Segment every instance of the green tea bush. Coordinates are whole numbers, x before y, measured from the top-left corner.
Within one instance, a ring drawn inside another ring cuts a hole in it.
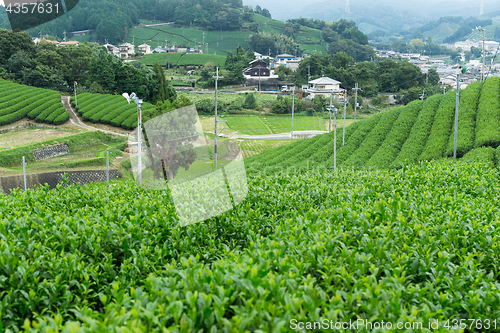
[[[472,162],[483,163],[488,167],[493,168],[495,165],[496,156],[496,152],[495,148],[489,147],[482,147],[473,149],[467,153],[463,156],[463,160],[468,162]]]
[[[434,95],[425,100],[424,104],[423,104],[416,121],[411,130],[409,135],[396,158],[392,163],[392,167],[398,167],[402,164],[407,164],[416,162],[424,149],[432,127],[436,111],[442,99],[442,95]]]
[[[450,90],[442,99],[435,115],[430,134],[428,138],[425,146],[418,160],[425,160],[438,159],[444,156],[454,121],[456,92]]]
[[[379,149],[374,153],[366,164],[368,168],[374,167],[381,168],[388,168],[400,152],[403,145],[407,139],[423,105],[423,101],[413,101],[408,104],[401,112]]]
[[[55,119],[61,115],[61,114],[66,113],[67,113],[64,107],[59,107],[59,108],[53,111],[50,115],[46,117],[45,122],[49,123],[53,123]]]
[[[476,123],[476,118],[481,90],[483,83],[478,81],[471,84],[463,91],[460,94],[460,105],[458,117],[457,144],[457,157],[461,157],[463,156],[474,147],[474,143]],[[454,120],[453,125],[447,148],[445,155],[449,157],[453,156],[454,144]]]
[[[490,77],[485,81],[481,91],[477,113],[476,123],[475,140],[474,147],[489,146],[497,147],[500,143],[500,77]]]
[[[69,113],[65,111],[55,118],[53,122],[54,125],[60,125],[66,123],[70,118],[70,117]]]
[[[404,109],[402,108],[397,108],[381,114],[377,123],[366,137],[366,138],[357,150],[352,155],[340,165],[344,168],[355,167],[355,168],[363,166],[368,162],[370,158],[381,146],[394,123],[398,118],[400,114]]]
[[[34,332],[290,332],[292,319],[302,322],[320,322],[325,318],[344,323],[353,318],[374,322],[422,322],[426,333],[429,322],[471,318],[490,321],[490,329],[481,328],[480,332],[497,332],[491,321],[500,317],[499,269],[500,255],[496,242],[500,229],[497,220],[500,208],[496,203],[500,188],[497,171],[475,162],[442,160],[375,172],[308,173],[298,176],[283,175],[249,178],[249,196],[235,208],[209,220],[183,228],[179,227],[175,211],[165,192],[140,189],[132,183],[96,184],[14,192],[10,195],[0,195],[0,269],[2,298],[0,309],[3,330]]]

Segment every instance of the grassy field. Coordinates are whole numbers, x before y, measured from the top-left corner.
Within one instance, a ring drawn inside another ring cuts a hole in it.
[[[225,121],[220,126],[224,133],[234,133],[254,135],[273,134],[285,133],[291,131],[291,116],[257,115],[225,115],[221,119]],[[294,131],[315,130],[323,131],[328,129],[328,120],[322,117],[316,116],[294,116]],[[202,125],[207,132],[213,132],[213,124],[214,118],[210,117],[202,116]],[[339,121],[336,126],[340,128],[343,124]],[[350,125],[352,120],[346,121],[346,126]]]

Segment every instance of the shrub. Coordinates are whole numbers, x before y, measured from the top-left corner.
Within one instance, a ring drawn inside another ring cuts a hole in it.
[[[416,121],[412,127],[409,135],[396,158],[392,163],[391,167],[398,167],[402,164],[409,164],[417,161],[424,148],[430,133],[433,123],[436,111],[444,95],[435,95],[425,100],[419,113]]]
[[[476,134],[474,147],[488,146],[497,147],[500,143],[500,77],[490,77],[485,81],[481,91],[481,95],[479,101],[476,123]]]
[[[257,107],[256,101],[255,97],[253,93],[248,93],[245,98],[245,100],[243,104],[243,108],[250,109],[256,109]]]
[[[421,160],[425,160],[438,159],[444,157],[445,152],[454,121],[456,92],[450,90],[442,99],[435,115],[430,134],[425,147],[419,158]]]

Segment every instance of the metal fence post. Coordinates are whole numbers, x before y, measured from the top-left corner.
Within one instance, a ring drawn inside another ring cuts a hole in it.
[[[24,188],[25,193],[27,190],[26,172],[26,169],[25,156],[22,157],[23,170],[23,174]]]
[[[109,150],[107,150],[106,153],[106,170],[107,184],[109,187]]]

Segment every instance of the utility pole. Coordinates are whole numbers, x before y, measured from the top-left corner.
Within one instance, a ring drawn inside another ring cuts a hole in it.
[[[458,123],[458,119],[459,99],[459,85],[460,87],[459,80],[460,74],[457,74],[457,80],[456,95],[456,99],[455,118],[455,122],[454,141],[454,150],[453,155],[454,159],[456,159],[457,143]]]
[[[310,72],[310,65],[308,65],[308,83],[310,80],[311,75]]]
[[[134,100],[137,105],[138,115],[138,129],[137,127],[138,133],[138,175],[139,185],[141,185],[142,181],[142,145],[141,141],[142,127],[142,115],[141,106],[143,102],[143,100],[138,98],[136,94],[133,92],[129,97],[128,93],[123,93],[122,96],[126,98],[129,104],[130,104],[130,100]]]
[[[219,69],[217,66],[216,71],[216,76],[212,77],[215,78],[215,115],[214,140],[214,171],[217,167],[217,122],[218,124],[217,115],[217,89],[218,79],[224,77],[220,76],[219,77],[218,70]]]
[[[355,88],[353,88],[351,89],[355,91],[355,97],[354,114],[354,123],[356,120],[357,102],[357,98],[358,90],[364,91],[362,89],[358,87],[358,83],[355,83]]]
[[[77,107],[77,96],[76,87],[77,83],[78,82],[74,81],[74,88],[75,100],[75,104]]]
[[[343,147],[345,144],[345,132],[346,124],[345,126],[346,120],[346,115],[347,97],[347,90],[344,90],[344,116],[343,133]]]
[[[203,31],[203,46],[205,44],[204,41],[205,37],[205,33]]]
[[[64,29],[64,41],[66,41],[66,32]]]
[[[446,86],[444,85],[442,86],[443,90],[443,96],[445,94],[446,90]]]
[[[484,69],[485,53],[485,32],[484,28],[480,27],[476,27],[476,28],[478,31],[482,31],[483,35],[483,44],[482,57],[483,62],[482,60],[481,78],[481,82],[483,82]]]
[[[422,94],[420,95],[419,99],[423,101],[426,95],[425,94],[425,89],[424,89]]]
[[[259,68],[259,77],[258,88],[259,93],[261,89],[261,83],[260,79],[261,75],[261,66],[257,67]]]
[[[294,94],[295,88],[295,86],[294,86],[290,88],[292,92],[293,95],[292,100],[292,115],[291,132],[291,139],[293,139],[293,133],[294,117],[294,100],[295,92]]]
[[[331,93],[329,114],[329,132],[331,132],[331,109],[333,106],[332,102],[333,100],[333,88],[331,92]]]
[[[336,126],[336,117],[337,109],[335,108],[333,108],[334,116],[334,171],[336,171]]]
[[[483,35],[483,57],[482,61],[483,59],[482,66],[482,73],[481,71],[482,81],[481,79],[482,83],[484,79],[484,74],[485,58],[485,31],[486,30],[482,29]]]

